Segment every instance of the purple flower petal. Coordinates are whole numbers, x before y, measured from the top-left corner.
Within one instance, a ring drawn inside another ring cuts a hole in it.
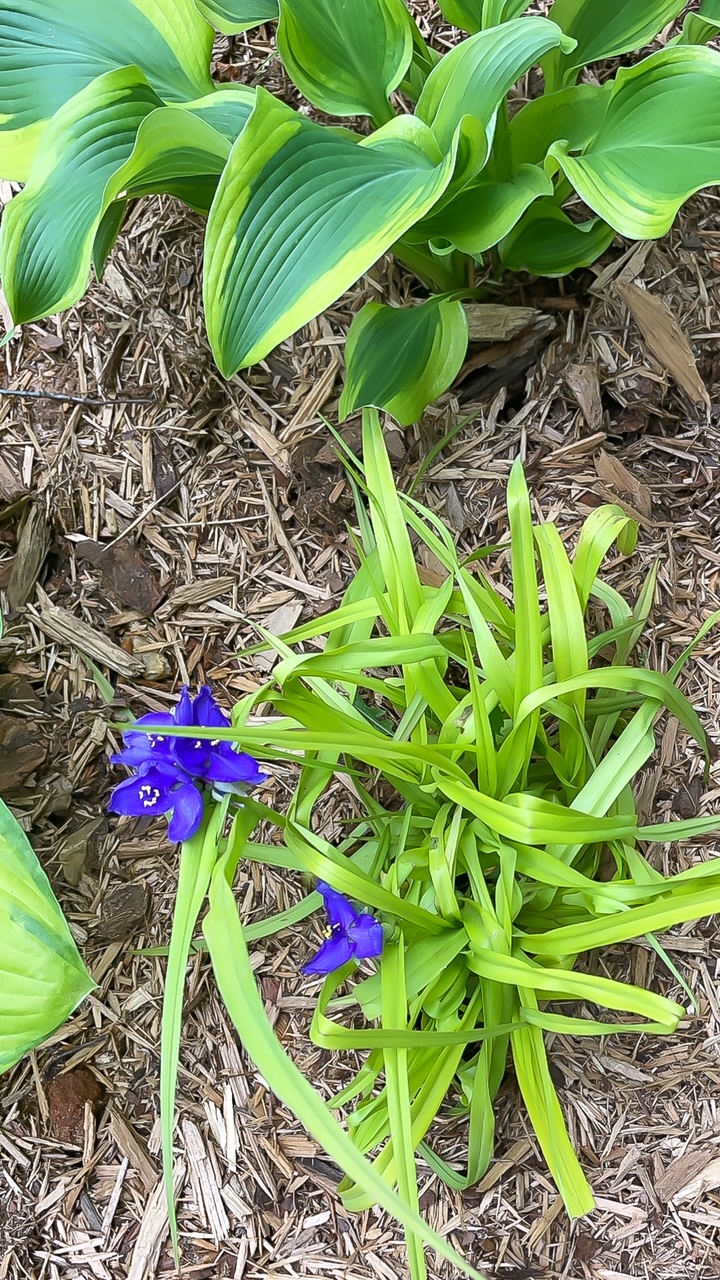
[[[166,749],[151,747],[147,738],[145,744],[133,745],[127,747],[111,758],[112,763],[124,765],[129,768],[139,768],[146,765],[150,766],[165,767],[177,771],[178,767],[174,762],[171,744]]]
[[[178,726],[189,726],[194,724],[193,703],[187,686],[183,686],[180,698],[175,708],[173,715],[174,723]]]
[[[383,931],[382,924],[369,914],[360,914],[357,923],[348,930],[348,936],[354,948],[354,954],[357,959],[373,958],[381,954],[383,947]]]
[[[212,750],[210,763],[204,775],[208,781],[232,783],[236,782],[248,785],[257,785],[265,780],[267,776],[259,767],[258,762],[248,754],[233,750],[230,742],[222,742]]]
[[[213,749],[209,739],[178,738],[174,742],[174,756],[181,768],[194,777],[205,777],[212,761]]]
[[[193,709],[194,717],[194,723],[199,727],[231,728],[231,722],[229,718],[222,710],[214,697],[209,686],[202,686],[196,698]]]
[[[153,767],[119,784],[112,793],[109,806],[110,811],[129,816],[143,816],[150,817],[166,813],[176,804],[172,788],[174,778]]]
[[[350,960],[353,955],[353,947],[348,937],[342,932],[327,939],[315,956],[303,968],[303,974],[320,974],[325,975],[334,971]]]
[[[317,890],[321,893],[324,899],[326,912],[331,926],[347,930],[358,922],[359,916],[347,898],[342,894],[336,891],[325,882],[320,881],[317,886]]]
[[[202,794],[193,783],[187,782],[172,792],[173,814],[168,826],[168,836],[172,842],[179,843],[189,839],[196,833],[202,823],[204,804]]]

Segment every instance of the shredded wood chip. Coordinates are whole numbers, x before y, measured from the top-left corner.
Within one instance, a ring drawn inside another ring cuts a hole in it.
[[[694,403],[710,406],[710,400],[706,387],[700,376],[694,356],[686,335],[664,299],[632,283],[616,284],[616,291],[625,303],[641,331],[648,348]]]

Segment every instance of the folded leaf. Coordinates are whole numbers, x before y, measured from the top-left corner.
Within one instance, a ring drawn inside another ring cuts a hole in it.
[[[338,4],[336,0],[281,0],[278,46],[283,61],[294,82],[309,101],[328,113],[344,116],[366,114],[381,122],[393,116],[387,98],[402,82],[413,57],[413,22],[402,0],[352,0],[352,4]]]
[[[500,246],[500,255],[504,266],[511,271],[525,270],[540,276],[562,276],[572,271],[591,264],[609,247],[615,236],[614,230],[598,217],[582,223],[575,223],[550,199],[541,199],[531,206]]]
[[[517,171],[512,181],[503,183],[479,180],[467,187],[436,212],[432,212],[410,232],[407,238],[413,241],[417,235],[431,241],[444,240],[462,252],[478,256],[507,236],[528,207],[539,197],[552,195],[554,186],[543,170],[535,165],[522,165]]]
[[[491,135],[496,110],[516,81],[549,50],[562,44],[566,40],[559,27],[543,18],[529,17],[515,20],[493,29],[481,32],[462,42],[445,55],[429,76],[417,105],[416,114],[431,127],[442,149],[447,152],[459,123],[467,116],[474,117]]]
[[[704,0],[698,13],[692,13],[685,16],[680,42],[691,44],[706,44],[711,40],[716,39],[720,33],[720,0]]]
[[[25,1053],[45,1040],[72,1012],[95,985],[83,964],[61,910],[48,881],[24,833],[4,803],[0,801],[0,990],[0,1074],[12,1067]]]
[[[555,51],[544,59],[543,66],[548,92],[574,82],[579,71],[589,63],[636,50],[647,44],[686,7],[686,0],[601,0],[555,0],[548,16],[578,43],[568,52]]]
[[[0,236],[0,273],[15,323],[27,323],[75,304],[87,286],[95,240],[107,210],[117,196],[167,190],[188,199],[199,208],[208,207],[230,149],[229,141],[190,111],[177,107],[165,107],[138,69],[130,67],[102,75],[59,110],[47,128],[43,148],[33,166],[25,189],[7,206]],[[113,235],[119,229],[110,222]],[[99,256],[104,261],[105,246]]]
[[[531,100],[512,118],[508,129],[513,170],[525,164],[542,164],[551,146],[558,140],[565,140],[570,152],[584,149],[594,140],[600,128],[611,90],[611,82],[604,85],[581,84]]]
[[[344,419],[360,406],[372,406],[386,410],[403,426],[411,425],[420,418],[425,408],[451,385],[461,366],[467,349],[468,327],[464,309],[459,301],[437,298],[415,307],[397,308],[377,303],[368,303],[354,319],[348,335],[346,350],[347,379],[340,403],[340,418]]]
[[[91,0],[0,0],[0,97],[4,114],[0,116],[0,176],[25,181],[43,128],[55,111],[99,76],[118,67],[139,66],[159,96],[169,101],[194,99],[213,90],[209,70],[213,39],[212,31],[198,11],[193,0],[113,0],[111,7]]]
[[[529,7],[531,0],[441,0],[440,6],[447,19],[456,26],[469,32],[474,33],[486,28],[493,27],[517,17]]]
[[[412,117],[405,117],[357,143],[345,133],[323,129],[259,89],[255,109],[224,170],[210,215],[206,241],[204,295],[208,331],[218,365],[225,376],[255,362],[333,302],[435,203],[448,183],[455,160],[452,151],[443,161],[430,132]]]
[[[198,9],[203,16],[219,30],[227,34],[237,34],[274,20],[279,16],[279,0],[195,0]]]
[[[667,233],[681,205],[696,191],[720,181],[720,53],[703,47],[678,45],[668,48],[617,74],[599,133],[582,156],[570,156],[565,145],[558,141],[549,152],[586,203],[622,235],[633,238],[655,238]]]

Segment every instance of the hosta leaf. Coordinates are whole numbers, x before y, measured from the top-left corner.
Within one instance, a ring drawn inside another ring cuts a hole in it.
[[[460,301],[438,298],[410,308],[396,308],[377,303],[368,303],[356,316],[349,331],[346,349],[347,377],[340,403],[341,420],[360,406],[372,406],[386,410],[403,426],[409,426],[420,418],[425,408],[450,386],[461,366],[467,349],[468,327],[464,310]]]
[[[255,103],[255,92],[246,86],[235,85],[231,87],[224,86],[197,100],[182,104],[182,108],[213,128],[231,143],[235,141],[245,127]]]
[[[483,12],[483,25],[486,29],[509,21],[523,14],[530,5],[531,0],[485,0]]]
[[[402,0],[281,0],[278,48],[290,76],[308,100],[329,114],[344,115],[368,114],[380,122],[392,116],[387,98],[402,82],[413,56],[412,19]]]
[[[559,139],[566,141],[570,152],[584,149],[594,140],[600,128],[611,90],[611,82],[604,85],[581,84],[531,100],[512,118],[509,128],[509,139],[513,170],[525,164],[542,164],[551,146]]]
[[[578,43],[575,48],[565,53],[555,51],[545,58],[543,65],[548,91],[573,83],[580,69],[592,62],[613,57],[641,48],[649,42],[686,7],[686,0],[601,0],[555,0],[548,16]]]
[[[621,234],[633,238],[653,238],[666,234],[682,204],[696,191],[720,181],[720,54],[704,47],[679,45],[663,50],[617,76],[599,132],[582,156],[569,156],[563,143],[557,142],[549,151],[585,202]]]
[[[92,0],[0,0],[0,97],[4,114],[0,115],[0,175],[7,179],[26,180],[43,127],[59,108],[101,74],[130,64],[140,67],[159,96],[171,102],[194,99],[213,90],[209,72],[213,33],[198,11],[193,0],[113,0],[111,7]]]
[[[61,910],[48,881],[24,833],[4,803],[0,801],[0,1005],[0,1074],[14,1065],[27,1051],[41,1043],[66,1019],[95,985],[83,964]]]
[[[685,17],[680,42],[692,44],[704,44],[720,36],[720,0],[704,0],[698,13],[689,14]]]
[[[527,208],[539,197],[552,195],[553,189],[552,183],[543,170],[534,165],[522,165],[511,182],[501,183],[480,180],[468,186],[437,212],[433,211],[407,237],[412,240],[418,233],[430,240],[445,240],[462,252],[478,256],[507,236]]]
[[[203,16],[219,30],[227,34],[237,34],[274,20],[279,16],[279,0],[195,0],[198,9]]]
[[[334,301],[434,204],[448,184],[454,160],[452,152],[443,162],[428,131],[410,116],[357,143],[345,134],[315,125],[259,88],[256,107],[225,168],[210,215],[206,241],[204,292],[207,327],[217,362],[225,377],[256,361]]]
[[[575,223],[552,201],[544,199],[533,203],[500,246],[500,254],[503,265],[511,271],[526,270],[539,276],[562,276],[596,261],[613,241],[616,232],[599,217],[582,223]]]
[[[15,323],[26,323],[74,304],[87,286],[95,239],[113,200],[122,194],[140,195],[148,191],[170,191],[191,199],[199,208],[207,208],[230,149],[229,141],[191,112],[179,107],[162,107],[159,98],[136,68],[126,68],[101,76],[60,109],[48,126],[42,148],[23,191],[7,206],[0,236],[0,271]],[[103,227],[98,257],[104,261],[106,231],[117,232],[111,221]]]
[[[478,33],[483,28],[483,12],[485,0],[440,0],[440,7],[447,20],[459,28],[472,33]]]
[[[520,16],[529,6],[532,0],[441,0],[440,7],[449,22],[460,28],[472,33],[476,33],[483,29],[496,26]]]
[[[491,132],[497,107],[518,79],[549,50],[561,44],[565,39],[559,27],[543,18],[529,17],[515,20],[500,27],[478,33],[453,48],[432,71],[425,85],[417,105],[416,114],[431,127],[442,149],[447,151],[459,123],[467,116],[474,117],[487,131]]]

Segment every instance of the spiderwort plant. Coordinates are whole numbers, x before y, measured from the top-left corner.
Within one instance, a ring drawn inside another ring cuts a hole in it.
[[[133,199],[168,192],[209,217],[205,244],[204,301],[208,332],[218,366],[225,377],[257,362],[344,293],[389,250],[422,286],[407,309],[372,301],[360,311],[349,334],[342,414],[375,403],[408,424],[454,382],[468,345],[467,303],[477,301],[475,278],[518,269],[555,277],[596,262],[617,235],[641,240],[665,235],[689,195],[720,180],[720,52],[705,47],[720,27],[718,0],[704,0],[697,14],[685,0],[555,0],[546,18],[527,14],[528,0],[439,0],[446,19],[467,33],[443,56],[424,39],[405,0],[258,0],[121,0],[95,10],[84,0],[0,0],[0,177],[27,183],[5,212],[0,240],[0,274],[16,325],[28,323],[73,305],[102,270]],[[213,30],[235,33],[277,19],[277,53],[309,105],[344,122],[365,116],[370,129],[322,125],[264,90],[212,81]],[[642,50],[685,13],[679,36],[599,85],[592,65]],[[531,68],[542,68],[543,95],[526,102],[515,87]]]
[[[247,750],[283,757],[299,770],[294,796],[283,814],[248,799],[212,872],[203,932],[219,987],[246,1050],[267,1082],[347,1173],[339,1192],[348,1210],[388,1206],[406,1226],[410,1275],[417,1280],[427,1276],[422,1240],[446,1248],[418,1224],[417,1158],[458,1191],[480,1180],[493,1156],[493,1105],[510,1057],[529,1120],[570,1215],[586,1214],[595,1201],[570,1140],[550,1070],[545,1034],[671,1033],[687,1011],[673,999],[575,966],[578,956],[644,935],[678,976],[656,935],[677,923],[720,911],[720,862],[710,857],[666,878],[647,857],[643,844],[699,836],[720,827],[718,816],[642,826],[630,785],[654,750],[653,723],[667,707],[704,753],[709,748],[703,725],[675,684],[690,651],[680,657],[667,676],[630,662],[654,600],[655,570],[632,605],[598,575],[603,559],[614,545],[625,555],[633,551],[638,529],[619,507],[600,507],[587,520],[571,557],[553,523],[534,524],[521,466],[513,466],[508,487],[512,597],[494,586],[491,554],[460,561],[451,534],[436,514],[397,493],[376,414],[365,413],[362,465],[347,458],[360,498],[361,565],[340,608],[280,639],[266,637],[280,656],[271,680],[237,706],[235,735]],[[321,888],[298,904],[296,921],[326,902],[331,933],[306,969],[330,971],[321,987],[309,1034],[319,1047],[369,1053],[357,1077],[332,1100],[347,1116],[347,1132],[329,1118],[325,1100],[313,1091],[272,1033],[247,951],[258,925],[242,926],[232,890],[235,868],[246,859],[303,872]],[[325,789],[349,778],[360,812],[347,837],[332,844],[315,830],[315,808]],[[431,1128],[436,1115],[460,1110],[467,1126],[467,1167],[448,1163]],[[448,576],[439,586],[424,585],[411,537],[431,550]],[[352,932],[363,926],[379,948],[372,975],[363,975]],[[252,836],[259,822],[275,824],[271,845]],[[588,619],[589,601],[608,616],[605,630]],[[719,618],[715,615],[703,624],[698,641]]]

